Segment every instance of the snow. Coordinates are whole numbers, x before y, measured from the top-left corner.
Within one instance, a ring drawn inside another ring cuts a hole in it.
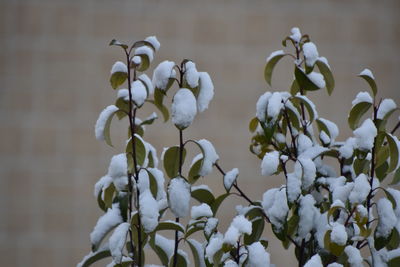
[[[78,263],[76,267],[80,267],[84,266],[84,265],[88,259],[96,255],[109,251],[109,246],[108,242],[105,244],[97,250],[95,251],[96,252],[90,251],[90,253],[83,258],[81,262]]]
[[[308,42],[303,45],[303,52],[306,60],[306,64],[309,68],[310,67],[314,66],[315,62],[316,62],[319,56],[317,49],[317,48],[313,42]]]
[[[308,149],[312,147],[313,145],[313,143],[309,137],[301,133],[302,134],[299,134],[296,140],[297,144],[297,146],[298,154],[300,155]]]
[[[302,36],[300,31],[299,28],[295,27],[294,27],[291,29],[291,33],[290,38],[297,43],[299,43]]]
[[[266,114],[268,102],[269,98],[272,96],[271,92],[265,92],[258,100],[256,106],[256,115],[259,121],[261,122],[265,122],[266,118]]]
[[[312,73],[306,74],[309,79],[320,89],[325,87],[326,85],[323,75],[319,73],[315,72],[310,72]]]
[[[303,100],[309,104],[309,107],[310,105],[312,109],[314,114],[315,114],[315,118],[318,118],[318,112],[317,112],[315,104],[307,97],[303,95],[302,95],[299,93],[297,93],[296,96],[296,98],[299,98]]]
[[[121,263],[131,263],[133,261],[132,258],[124,256],[122,256]],[[119,265],[113,260],[108,264],[107,263],[106,267],[116,267],[114,266]],[[148,265],[144,265],[148,267],[150,266]],[[158,266],[152,266],[155,267],[160,267]],[[152,267],[151,265],[150,267]]]
[[[368,216],[368,212],[367,208],[366,208],[362,205],[357,205],[357,211],[360,215],[363,218],[367,218]]]
[[[376,236],[379,237],[388,237],[391,233],[392,229],[396,226],[397,222],[397,219],[393,209],[392,204],[387,198],[381,198],[377,203],[377,210],[379,219],[377,228],[376,229]]]
[[[319,255],[317,254],[315,254],[315,255],[311,257],[309,261],[307,261],[307,263],[303,266],[306,267],[323,267],[321,259]]]
[[[165,180],[163,172],[155,168],[148,168],[148,170],[155,178],[157,182],[157,186],[158,190],[157,191],[157,195],[156,200],[158,201],[166,198],[166,193],[164,189],[164,184]]]
[[[397,108],[397,106],[395,102],[391,99],[384,99],[380,104],[377,113],[377,119],[384,119],[387,114],[391,111]]]
[[[353,108],[356,104],[364,102],[371,103],[372,105],[373,101],[373,100],[369,93],[364,91],[365,92],[359,92],[356,97],[352,102],[352,104]]]
[[[158,51],[160,47],[160,43],[157,38],[156,36],[150,36],[146,38],[145,41],[146,41],[152,44],[152,46],[156,49],[154,50]]]
[[[95,127],[95,135],[96,139],[100,141],[104,141],[105,140],[104,131],[106,124],[107,120],[119,109],[114,105],[109,105],[111,106],[106,107],[100,114],[97,120]]]
[[[128,182],[127,173],[127,160],[125,152],[117,155],[113,156],[110,162],[108,170],[108,176],[110,176],[113,180],[114,185],[118,191],[124,190]]]
[[[352,137],[350,137],[340,146],[339,151],[341,157],[347,159],[349,158],[353,155],[354,151],[354,147],[355,147],[357,142],[356,138]]]
[[[150,47],[146,46],[141,46],[137,48],[136,48],[134,56],[141,55],[146,55],[148,58],[150,63],[151,62],[152,62],[154,58],[154,53],[152,49]]]
[[[392,188],[387,188],[386,190],[391,194],[394,199],[395,203],[396,203],[396,207],[394,211],[396,216],[396,217],[400,219],[400,191]]]
[[[208,73],[206,72],[200,72],[199,75],[199,91],[197,99],[197,107],[200,113],[201,112],[202,112],[208,108],[208,106],[214,95],[214,86],[210,77]]]
[[[359,149],[361,150],[368,151],[372,149],[374,144],[374,139],[377,135],[377,130],[373,122],[370,118],[369,118],[364,121],[362,125],[354,131],[353,132],[355,136],[356,140],[356,144]]]
[[[207,258],[210,263],[213,263],[213,258],[216,252],[222,247],[223,243],[223,235],[220,233],[214,233],[216,234],[212,235],[207,246],[205,250],[205,253]]]
[[[343,267],[343,265],[338,263],[332,263],[327,266],[328,267]]]
[[[174,240],[171,240],[166,238],[159,234],[156,234],[155,237],[155,244],[161,248],[166,254],[168,258],[171,258],[174,252]]]
[[[327,65],[330,70],[330,66],[328,60],[324,57],[320,57],[316,60],[322,62],[326,65]]]
[[[174,97],[171,109],[172,113],[172,121],[179,129],[183,129],[187,128],[191,124],[195,117],[197,113],[196,100],[192,92],[189,89],[183,88],[178,90]]]
[[[125,65],[126,64],[120,61],[116,61],[118,62],[115,62],[113,66],[112,65],[111,74],[113,74],[117,72],[122,72],[127,73],[128,71],[127,66]]]
[[[184,76],[190,88],[194,88],[198,86],[199,84],[199,73],[196,68],[196,64],[194,63],[195,62],[189,61],[185,63],[185,74]]]
[[[299,195],[300,197],[301,189],[301,177],[298,176],[294,173],[288,173],[287,176],[287,193],[288,201],[291,203],[298,199]]]
[[[188,239],[187,242],[191,244],[196,250],[199,256],[199,263],[198,267],[206,267],[204,255],[204,244],[201,243],[194,239]]]
[[[277,172],[279,164],[279,152],[277,151],[271,151],[273,152],[269,152],[264,155],[261,165],[261,174],[264,176],[270,176]]]
[[[240,234],[239,230],[231,225],[226,232],[224,236],[224,240],[223,240],[225,244],[235,245],[237,242],[240,236]]]
[[[161,90],[165,90],[169,82],[170,77],[171,78],[175,78],[176,76],[176,72],[174,68],[175,64],[175,62],[171,61],[163,61],[154,69],[152,81],[155,87],[161,89]]]
[[[119,203],[114,203],[113,205],[112,203],[112,208],[107,210],[107,212],[100,217],[97,222],[93,230],[90,235],[90,239],[92,244],[98,245],[107,233],[112,229],[123,221],[119,207]]]
[[[345,206],[343,202],[341,200],[337,199],[331,204],[331,208],[336,207],[340,207],[345,208]]]
[[[191,218],[194,219],[198,219],[202,217],[212,217],[213,215],[213,213],[209,205],[205,203],[201,203],[203,204],[197,206],[193,206],[191,209]]]
[[[205,176],[211,173],[212,172],[212,168],[213,166],[219,158],[218,154],[217,154],[215,149],[211,142],[205,139],[202,139],[196,142],[201,146],[201,147],[204,153],[203,158],[203,164],[199,172],[200,177],[201,176]]]
[[[224,263],[224,267],[238,267],[238,265],[235,261],[231,260],[229,260]]]
[[[272,58],[273,58],[277,56],[285,55],[285,52],[282,50],[279,50],[272,52],[266,59],[267,64]]]
[[[238,176],[239,172],[240,171],[236,168],[233,169],[227,172],[224,176],[224,186],[227,191],[229,191],[231,188],[233,184],[236,180]]]
[[[299,157],[295,164],[295,173],[297,177],[302,177],[302,188],[304,189],[308,189],[313,183],[315,179],[316,175],[316,167],[314,163],[310,158],[300,157]]]
[[[157,226],[158,224],[159,210],[157,201],[154,198],[152,194],[149,189],[148,189],[143,192],[141,192],[139,197],[140,211],[140,215],[143,227],[145,232],[148,233],[152,232]]]
[[[299,217],[298,237],[301,239],[305,238],[311,231],[313,229],[314,225],[316,211],[316,207],[314,206],[315,202],[315,201],[312,195],[308,194],[308,195],[302,197],[300,200]]]
[[[287,206],[286,192],[285,188],[273,188],[266,191],[263,195],[262,206],[266,214],[272,223],[278,230],[282,228],[287,216],[289,209],[288,204]]]
[[[330,133],[326,133],[329,134],[330,138],[330,143],[328,144],[332,144],[334,143],[336,138],[339,134],[339,130],[336,124],[329,120],[323,118],[319,118],[320,121],[324,124],[325,124],[329,132]]]
[[[267,113],[268,118],[270,118],[272,122],[275,122],[277,120],[280,113],[284,105],[282,101],[282,97],[280,92],[274,92],[268,100]]]
[[[109,243],[110,251],[114,261],[117,263],[121,263],[122,257],[122,252],[124,248],[126,240],[126,238],[130,225],[130,223],[122,223],[117,227],[116,227],[113,233],[110,237],[109,239]]]
[[[341,246],[343,246],[346,244],[348,236],[345,228],[344,225],[336,222],[333,225],[331,235],[330,233],[330,237],[331,241]]]
[[[368,178],[365,174],[360,174],[355,180],[353,189],[350,194],[349,196],[349,200],[352,204],[359,203],[357,204],[362,203],[366,200],[369,193],[371,189]]]
[[[270,257],[268,252],[266,252],[263,246],[260,242],[256,242],[254,243],[253,243],[247,247],[248,251],[248,266],[255,267],[269,267],[270,265]]]
[[[176,177],[171,180],[168,189],[168,200],[170,208],[175,217],[179,217],[179,218],[187,216],[189,213],[191,194],[190,189],[190,185],[184,179],[180,177]]]
[[[346,253],[348,257],[348,261],[352,267],[363,267],[363,258],[360,253],[360,251],[356,248],[350,245],[346,247],[344,251]]]
[[[363,69],[365,70],[361,71],[359,75],[362,76],[368,76],[373,79],[375,79],[373,73],[372,74],[371,70],[367,69]]]
[[[237,215],[233,220],[226,233],[225,234],[224,239],[224,243],[230,244],[235,246],[241,234],[246,234],[250,235],[252,231],[252,225],[250,221],[246,219],[243,215]]]
[[[150,152],[153,159],[153,163],[154,167],[157,167],[158,165],[158,160],[157,153],[156,149],[150,144],[151,143],[145,142],[146,150]],[[147,117],[146,120],[148,119]],[[147,159],[148,161],[148,158]]]
[[[206,222],[204,229],[204,233],[207,235],[205,236],[210,236],[211,234],[216,228],[219,222],[220,221],[216,218],[208,218],[207,223]]]
[[[141,64],[142,61],[140,56],[134,56],[131,61],[133,64],[137,66]]]
[[[141,74],[138,78],[140,80],[144,83],[148,90],[149,94],[150,95],[154,93],[154,86],[150,78],[145,74]]]
[[[147,97],[147,91],[145,86],[142,81],[137,80],[131,83],[132,100],[134,101],[134,102],[136,106],[141,107],[144,103]]]
[[[95,184],[94,191],[94,196],[97,198],[100,192],[103,191],[101,198],[104,200],[104,196],[103,195],[104,191],[103,189],[107,188],[112,182],[112,178],[108,175],[106,175],[99,179],[99,181]]]

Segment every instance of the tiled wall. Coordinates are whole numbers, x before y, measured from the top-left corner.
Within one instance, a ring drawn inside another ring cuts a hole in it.
[[[328,58],[335,74],[337,87],[332,97],[328,98],[325,92],[310,95],[317,101],[320,115],[336,122],[343,127],[341,138],[345,138],[350,132],[346,127],[345,111],[350,108],[352,99],[359,90],[368,90],[367,85],[355,76],[366,66],[374,71],[382,94],[399,101],[400,45],[400,5],[398,1],[342,0],[272,1],[250,0],[210,1],[103,0],[71,1],[65,0],[0,0],[0,266],[74,266],[89,249],[89,234],[100,213],[92,193],[94,184],[106,171],[110,157],[122,150],[125,130],[119,123],[112,135],[116,148],[112,149],[94,139],[93,127],[99,112],[113,101],[114,93],[108,84],[109,70],[114,61],[123,58],[119,50],[108,46],[110,39],[117,38],[128,42],[156,34],[162,45],[154,63],[167,59],[178,61],[184,58],[190,58],[197,62],[198,69],[208,71],[213,78],[216,90],[215,97],[208,111],[199,115],[193,126],[184,135],[189,138],[207,138],[213,142],[221,157],[220,163],[225,169],[240,167],[239,185],[255,199],[260,199],[266,189],[283,181],[278,177],[261,177],[258,160],[247,152],[250,135],[247,129],[249,119],[254,115],[256,98],[268,88],[263,80],[265,57],[274,50],[280,49],[280,42],[293,26],[298,26],[318,44],[320,54]],[[163,147],[178,143],[177,131],[169,124],[158,123],[153,127],[148,127],[148,138],[161,152]],[[290,62],[286,61],[277,67],[273,82],[275,91],[287,88],[292,76]],[[279,266],[290,266],[295,264],[292,254],[282,251],[279,244],[271,243],[272,261]],[[221,179],[216,172],[205,182],[213,184],[215,192],[222,192]],[[232,206],[223,206],[222,215],[228,220],[234,215]],[[147,108],[142,117],[151,113]]]

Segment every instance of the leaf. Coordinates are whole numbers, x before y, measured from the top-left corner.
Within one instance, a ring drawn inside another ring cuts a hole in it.
[[[110,79],[110,83],[113,89],[116,89],[123,84],[126,80],[128,76],[126,72],[115,72],[111,75]]]
[[[119,120],[120,120],[125,117],[126,117],[129,112],[129,102],[124,100],[125,99],[121,97],[116,100],[115,106],[118,107],[119,110],[116,113],[117,116]]]
[[[394,227],[390,236],[390,239],[387,245],[385,246],[389,249],[387,250],[391,250],[399,248],[400,242],[400,237],[399,233],[396,228],[397,227]]]
[[[168,266],[168,264],[169,260],[168,255],[166,251],[164,251],[162,247],[157,245],[155,242],[155,234],[150,237],[149,245],[158,256],[163,266]]]
[[[159,190],[158,187],[157,180],[154,176],[150,171],[146,170],[148,174],[149,178],[150,188],[150,190],[154,198],[157,199],[158,191]],[[149,157],[151,154],[152,153],[149,153]]]
[[[112,39],[109,44],[109,46],[119,46],[123,48],[124,50],[128,49],[128,45],[124,44],[119,41],[115,39]]]
[[[110,135],[110,130],[111,122],[113,118],[117,111],[112,113],[111,113],[107,119],[104,127],[104,131],[103,133],[105,142],[110,146],[113,147]]]
[[[104,211],[108,210],[107,209],[104,202],[102,198],[102,189],[101,191],[100,189],[97,197],[97,201],[100,208],[101,209]]]
[[[330,235],[331,235],[332,230],[328,230],[325,234],[324,239],[324,245],[325,249],[329,250],[331,253],[338,257],[343,253],[345,246],[339,245],[331,241]]]
[[[148,56],[149,55],[143,54],[137,54],[134,56],[139,56],[141,58],[141,62],[139,66],[137,67],[137,71],[143,72],[144,71],[148,69],[150,65],[150,60]]]
[[[315,91],[321,89],[311,81],[308,77],[300,68],[296,66],[295,69],[295,77],[299,86],[299,88],[302,88],[303,90],[310,91]]]
[[[148,152],[141,138],[138,134],[135,134],[133,141],[134,142],[136,158],[136,163],[141,166],[142,166],[144,162]],[[131,138],[127,144],[126,149],[126,150],[128,161],[132,161],[131,163],[133,164],[133,151],[132,140]]]
[[[376,96],[377,92],[377,86],[375,80],[368,75],[359,75],[359,77],[363,78],[369,85],[373,93],[374,97]]]
[[[184,233],[185,231],[184,227],[180,223],[172,221],[162,221],[164,222],[159,222],[158,226],[156,227],[155,231],[168,230],[178,231]]]
[[[390,184],[391,185],[397,185],[400,181],[400,168],[398,168],[395,173],[392,181]]]
[[[197,160],[191,167],[189,171],[188,180],[188,181],[190,184],[194,184],[200,177],[199,172],[203,164],[203,158]]]
[[[177,254],[177,261],[175,266],[183,267],[187,267],[188,265],[188,263],[185,256],[183,256],[181,252],[178,249]],[[174,256],[172,256],[169,262],[169,267],[174,267]]]
[[[281,58],[283,58],[286,54],[283,53],[283,50],[282,53],[279,53],[274,56],[271,56],[273,57],[269,59],[265,67],[264,74],[265,79],[267,83],[271,86],[272,74],[273,70],[275,66]]]
[[[389,148],[390,147],[386,145],[384,146],[380,146],[382,147],[375,146],[375,148],[377,151],[376,158],[376,162],[375,166],[376,168],[380,166],[385,162],[386,162],[388,158],[390,153]]]
[[[388,142],[390,151],[390,162],[388,172],[389,173],[393,172],[396,168],[398,164],[399,158],[399,152],[396,140],[395,139],[391,134],[386,134],[386,138]]]
[[[111,208],[114,194],[115,190],[114,184],[112,182],[106,189],[102,189],[104,190],[104,203],[106,208]]]
[[[256,219],[252,220],[252,233],[249,235],[245,234],[244,237],[244,244],[249,245],[259,240],[264,230],[265,224],[264,218],[261,216]]]
[[[211,191],[205,188],[197,188],[191,191],[191,195],[194,199],[198,200],[201,203],[205,203],[211,206],[215,199],[215,198]]]
[[[256,131],[258,125],[258,121],[257,117],[253,117],[255,118],[252,118],[249,124],[249,131],[252,133]]]
[[[164,154],[163,160],[164,168],[168,177],[173,178],[177,177],[179,173],[180,161],[179,156],[180,158],[180,147],[178,146],[172,146],[167,149]],[[182,163],[183,165],[185,158],[186,154],[186,150],[187,149],[183,148],[182,155]]]
[[[193,234],[199,231],[201,231],[205,228],[204,227],[196,226],[192,227],[191,227],[186,231],[185,235],[185,239],[192,235]]]
[[[348,123],[351,129],[354,130],[358,127],[361,117],[369,110],[372,105],[372,103],[366,102],[360,102],[353,106],[348,117]]]
[[[205,266],[204,259],[204,253],[202,245],[197,241],[193,239],[188,239],[187,241],[192,252],[194,261],[195,267],[201,267]]]
[[[331,71],[330,67],[324,62],[320,60],[317,60],[316,63],[320,71],[320,72],[323,76],[326,83],[326,86],[328,94],[331,95],[333,91],[335,84],[334,78]]]
[[[226,193],[224,194],[223,194],[217,197],[214,201],[210,206],[213,212],[214,216],[215,216],[221,204],[225,199],[227,197],[231,194],[230,193]]]
[[[377,177],[380,180],[378,181],[383,181],[384,179],[385,177],[386,179],[388,168],[389,168],[389,164],[385,161],[382,165],[375,169],[375,173]]]
[[[397,205],[397,203],[395,199],[390,192],[383,188],[382,188],[386,195],[386,196],[391,203],[392,203],[393,209],[396,209]]]
[[[309,115],[309,121],[312,122],[313,122],[317,115],[315,110],[314,105],[306,96],[298,95],[297,95],[292,98],[292,102],[297,103],[299,106],[302,102],[306,108]]]
[[[86,256],[85,257],[77,266],[82,267],[87,267],[98,261],[111,256],[110,250],[109,250],[108,246],[104,248],[101,248],[95,252],[92,252]]]
[[[292,84],[290,88],[290,92],[292,96],[296,95],[299,91],[300,93],[300,89],[298,84],[296,80],[293,80]]]

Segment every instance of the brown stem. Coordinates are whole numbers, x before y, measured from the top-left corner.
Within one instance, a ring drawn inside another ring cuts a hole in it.
[[[391,134],[394,134],[396,131],[400,126],[400,121],[399,121],[391,132]]]
[[[175,241],[174,250],[173,263],[173,267],[176,267],[177,265],[178,248],[179,241],[178,236],[178,231],[175,231]],[[174,220],[178,223],[179,223],[179,219],[178,217]]]

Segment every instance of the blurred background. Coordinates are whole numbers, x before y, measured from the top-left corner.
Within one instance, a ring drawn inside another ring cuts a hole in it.
[[[298,1],[280,0],[222,1],[92,0],[80,1],[58,0],[0,0],[0,252],[1,266],[74,266],[90,249],[89,235],[101,212],[93,195],[93,187],[99,178],[106,173],[111,156],[122,151],[126,132],[126,121],[114,121],[112,135],[115,149],[94,139],[94,125],[101,110],[114,102],[115,93],[109,85],[109,72],[113,63],[124,58],[121,49],[107,45],[114,38],[130,43],[155,34],[161,43],[161,49],[156,55],[152,68],[165,59],[180,62],[184,57],[196,61],[198,70],[209,72],[215,84],[215,96],[207,111],[198,115],[193,125],[185,133],[185,138],[205,138],[213,142],[221,158],[220,165],[227,170],[237,166],[240,171],[239,186],[254,199],[261,199],[264,191],[283,182],[281,177],[261,177],[259,167],[260,161],[248,151],[251,135],[248,131],[248,123],[255,113],[255,104],[259,96],[267,90],[287,90],[292,78],[292,64],[289,59],[283,60],[274,71],[273,88],[268,87],[263,78],[265,59],[272,51],[281,49],[281,42],[293,26],[297,26],[317,44],[320,55],[327,57],[335,75],[336,89],[330,98],[324,90],[309,95],[316,102],[320,115],[337,123],[341,129],[340,141],[350,135],[346,121],[351,102],[358,91],[369,89],[366,83],[355,76],[367,66],[374,72],[381,95],[399,101],[400,64],[400,2],[396,0],[373,1],[369,0],[314,0]],[[164,124],[160,121],[147,129],[146,139],[154,144],[159,153],[163,147],[179,144],[178,133],[170,123]],[[270,242],[271,261],[279,266],[295,266],[294,254],[282,249],[279,243]],[[233,205],[246,203],[232,196],[230,204],[222,207],[220,216],[226,219],[221,225],[220,231],[225,231],[228,223],[235,214]],[[216,172],[204,181],[212,186],[215,193],[223,193],[222,178]],[[152,112],[146,108],[139,116],[146,117]],[[276,240],[268,230],[267,237]]]

